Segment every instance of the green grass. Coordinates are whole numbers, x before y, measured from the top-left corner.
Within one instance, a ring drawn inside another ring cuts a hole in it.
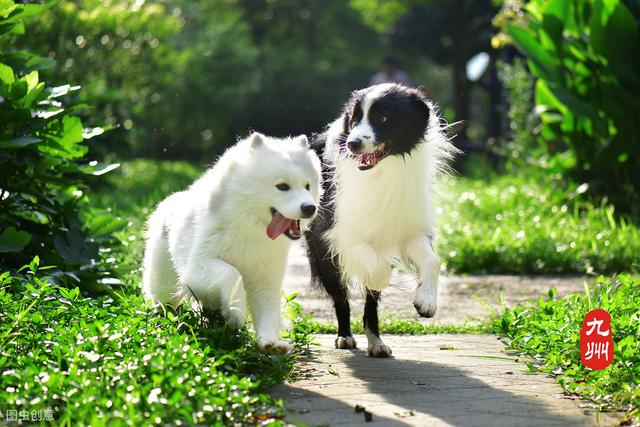
[[[640,298],[640,280],[624,274],[613,278],[600,277],[591,287],[586,287],[584,294],[572,295],[559,299],[555,291],[551,290],[546,298],[540,297],[534,305],[505,310],[503,314],[493,320],[493,331],[511,338],[510,347],[518,352],[532,357],[534,362],[528,364],[531,371],[543,371],[557,376],[557,380],[567,392],[581,396],[603,410],[617,410],[628,411],[628,418],[640,423],[640,309],[638,305]],[[593,371],[581,365],[579,347],[580,331],[583,319],[587,312],[595,308],[601,308],[610,312],[612,334],[615,350],[613,364],[601,371]]]
[[[379,321],[380,334],[414,335],[441,334],[473,334],[492,333],[493,329],[491,324],[484,322],[475,324],[424,324],[415,320],[399,318],[391,316],[383,317]],[[326,334],[337,334],[337,327],[335,322],[308,320],[304,328],[311,333]],[[365,334],[362,321],[356,320],[352,320],[351,325],[352,332],[358,334]]]
[[[308,334],[298,321],[288,338],[295,344],[296,352],[290,356],[266,356],[259,351],[249,330],[233,331],[214,318],[210,321],[188,309],[172,310],[163,315],[149,310],[140,296],[133,294],[114,299],[110,295],[85,299],[77,289],[66,289],[48,283],[45,271],[37,271],[37,263],[32,263],[32,270],[25,276],[15,277],[6,272],[0,275],[0,398],[3,410],[53,410],[55,425],[128,425],[181,423],[186,424],[252,424],[268,420],[277,421],[284,416],[283,402],[272,399],[265,391],[291,375],[294,359],[309,346]],[[287,312],[300,317],[300,307],[290,301]]]
[[[603,274],[636,271],[640,270],[640,228],[627,219],[614,215],[614,207],[605,203],[595,203],[587,199],[584,187],[562,181],[558,178],[532,172],[532,176],[497,176],[481,179],[460,178],[447,182],[441,194],[441,212],[439,220],[439,253],[449,271],[461,273],[512,273],[557,274],[576,273]]]

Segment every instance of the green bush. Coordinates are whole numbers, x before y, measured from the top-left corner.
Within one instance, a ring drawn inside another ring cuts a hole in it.
[[[103,174],[118,166],[86,160],[89,148],[85,141],[104,132],[103,128],[84,129],[80,119],[71,113],[77,108],[66,108],[61,99],[80,88],[69,84],[48,88],[39,78],[39,70],[53,65],[51,61],[23,51],[14,51],[5,48],[14,37],[24,32],[24,19],[42,12],[53,4],[16,4],[12,1],[4,1],[0,8],[0,38],[3,48],[0,54],[0,265],[6,268],[18,268],[36,255],[48,265],[57,266],[52,273],[57,279],[71,282],[86,289],[101,289],[95,281],[115,283],[114,268],[103,261],[109,248],[118,243],[110,234],[124,225],[125,221],[114,218],[109,212],[90,210],[87,206],[85,177]]]
[[[505,2],[506,7],[497,20],[513,43],[527,58],[532,75],[537,78],[535,85],[536,110],[541,120],[539,137],[551,147],[565,144],[573,155],[571,168],[582,182],[588,182],[594,192],[608,195],[615,204],[628,210],[638,210],[638,190],[640,186],[640,91],[640,39],[637,19],[620,0],[599,0],[574,2],[562,0],[534,0],[524,4],[518,1]]]

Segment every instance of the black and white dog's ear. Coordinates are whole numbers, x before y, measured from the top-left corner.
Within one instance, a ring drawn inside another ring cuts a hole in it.
[[[254,132],[250,135],[249,139],[250,141],[249,145],[252,152],[253,151],[259,148],[264,144],[264,140],[265,136],[262,134],[258,132]]]
[[[293,139],[298,143],[304,148],[309,148],[310,146],[310,144],[308,138],[305,134],[302,134]]]
[[[428,123],[431,113],[431,109],[428,100],[418,88],[415,92],[413,92],[410,98],[412,102],[416,107],[417,111],[419,111],[422,118]]]
[[[343,106],[342,112],[343,126],[343,132],[348,133],[350,129],[350,124],[355,107],[359,104],[366,93],[367,89],[362,89],[360,90],[356,90],[352,92],[349,98]]]

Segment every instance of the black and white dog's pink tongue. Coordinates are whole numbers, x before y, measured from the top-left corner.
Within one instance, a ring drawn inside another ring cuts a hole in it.
[[[377,158],[375,154],[376,153],[364,153],[359,156],[359,163],[364,166],[375,166],[377,162]]]
[[[296,220],[292,220],[285,217],[278,212],[273,217],[271,221],[268,225],[266,231],[267,235],[270,239],[275,240],[279,236],[290,228],[292,224]]]

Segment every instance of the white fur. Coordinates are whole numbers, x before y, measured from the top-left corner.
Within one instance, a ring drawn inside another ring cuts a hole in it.
[[[252,316],[259,345],[268,351],[287,352],[290,346],[279,339],[281,323],[281,288],[290,240],[285,234],[271,241],[265,232],[272,216],[269,208],[274,207],[286,217],[295,219],[303,216],[300,209],[301,204],[317,204],[321,196],[319,159],[308,147],[307,138],[303,135],[294,139],[277,140],[256,133],[225,151],[215,165],[185,191],[173,194],[160,203],[149,219],[144,264],[143,290],[145,295],[155,303],[177,305],[187,298],[207,309],[220,310],[229,325],[240,328],[246,321],[248,307]],[[280,191],[275,185],[285,182],[291,186],[289,191]],[[311,219],[301,219],[301,230],[306,230]]]
[[[434,108],[430,105],[432,113],[424,139],[408,156],[389,156],[378,163],[374,168],[362,171],[356,167],[352,158],[340,152],[336,144],[328,144],[329,149],[325,153],[327,160],[334,165],[335,203],[334,226],[323,236],[328,240],[332,253],[338,257],[345,283],[356,283],[372,290],[382,290],[388,286],[395,258],[406,264],[415,267],[418,278],[418,282],[413,301],[416,308],[422,314],[432,316],[437,309],[437,289],[440,261],[433,249],[433,241],[436,231],[436,213],[433,190],[438,174],[455,150],[443,133],[442,126]],[[369,340],[369,352],[391,354],[390,350],[373,334],[367,333]],[[330,125],[328,139],[335,140],[342,130],[342,118]],[[363,104],[364,118],[373,101],[385,91],[384,87],[364,99]],[[367,125],[363,125],[362,132],[366,132]]]

